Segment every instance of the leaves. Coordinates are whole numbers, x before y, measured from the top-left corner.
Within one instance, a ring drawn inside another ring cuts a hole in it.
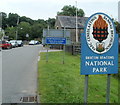
[[[24,40],[29,40],[38,39],[42,40],[42,33],[44,28],[47,28],[48,23],[49,25],[50,28],[54,28],[55,23],[55,19],[53,18],[49,18],[48,20],[40,19],[36,20],[32,20],[32,19],[25,16],[20,17],[18,14],[14,13],[10,13],[9,12],[8,17],[6,13],[2,12],[2,27],[5,31],[5,35],[10,37],[8,38],[11,39],[16,39],[16,31],[18,32],[17,39]],[[29,34],[29,38],[26,38],[26,34]],[[19,22],[18,20],[19,17]],[[17,24],[18,21],[18,26]]]
[[[61,9],[62,11],[61,12],[57,12],[57,15],[61,15],[72,16],[76,16],[76,8],[77,10],[77,15],[81,17],[84,17],[85,15],[84,11],[81,9],[79,9],[74,6],[68,5],[70,6],[67,5],[65,6]]]

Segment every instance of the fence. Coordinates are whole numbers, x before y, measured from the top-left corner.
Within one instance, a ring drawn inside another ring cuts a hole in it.
[[[67,45],[65,48],[68,53],[69,51],[72,55],[76,55],[80,54],[81,50],[80,44],[79,43],[77,44]]]

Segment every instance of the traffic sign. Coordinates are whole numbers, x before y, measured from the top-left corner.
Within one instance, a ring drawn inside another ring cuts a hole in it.
[[[46,44],[66,44],[66,38],[54,37],[46,37]]]
[[[116,32],[112,19],[107,15],[103,13],[97,13],[95,14],[94,14],[88,19],[85,30],[83,35],[81,35],[81,75],[85,75],[102,74],[113,74],[118,73],[118,36],[116,33]]]

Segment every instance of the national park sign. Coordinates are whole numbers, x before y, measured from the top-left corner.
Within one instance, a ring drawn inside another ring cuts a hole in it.
[[[109,16],[103,13],[97,13],[95,14],[94,14],[88,19],[84,32],[81,36],[81,73],[82,75],[97,74],[111,74],[118,73],[118,36],[116,33],[116,32],[113,21],[112,20]]]

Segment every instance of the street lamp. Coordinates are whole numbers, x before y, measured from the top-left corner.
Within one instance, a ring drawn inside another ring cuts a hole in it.
[[[16,41],[18,37],[18,27],[19,21],[19,17],[18,15],[17,23],[16,34]]]

